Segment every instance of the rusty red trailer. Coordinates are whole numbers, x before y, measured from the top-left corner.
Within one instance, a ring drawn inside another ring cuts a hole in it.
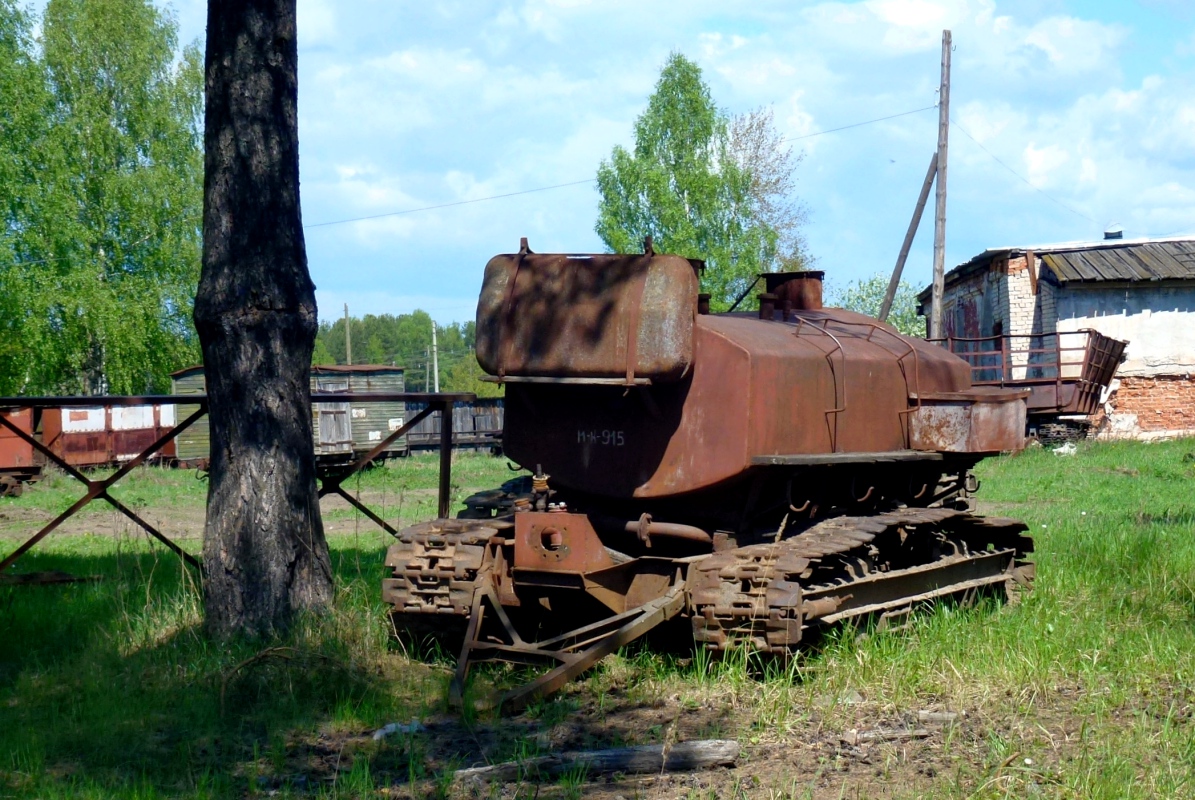
[[[175,408],[172,404],[150,405],[115,405],[110,403],[79,407],[48,407],[42,406],[12,409],[0,412],[21,430],[45,445],[70,466],[84,468],[124,463],[136,457],[175,425]],[[47,459],[8,428],[0,426],[0,495],[20,493],[22,484],[38,479]],[[172,439],[151,455],[151,460],[169,461],[175,457],[175,444]]]
[[[101,405],[79,408],[49,408],[42,411],[40,429],[41,441],[73,467],[88,467],[119,463],[131,460],[175,425],[176,415],[174,404],[156,405]],[[172,439],[150,457],[154,459],[165,460],[174,458],[175,445]]]
[[[0,497],[9,494],[20,495],[22,484],[35,478],[40,473],[40,463],[35,454],[33,447],[7,428],[0,425]],[[26,433],[31,434],[33,430],[33,413],[31,409],[24,408],[0,412],[8,422]]]

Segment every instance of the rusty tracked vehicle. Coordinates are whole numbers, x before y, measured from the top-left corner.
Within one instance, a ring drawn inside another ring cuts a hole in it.
[[[486,373],[506,385],[505,453],[534,474],[471,497],[459,518],[434,520],[404,529],[388,553],[383,593],[399,629],[465,636],[452,692],[458,701],[470,663],[488,659],[555,665],[536,680],[499,698],[508,709],[555,689],[622,645],[672,617],[688,617],[697,646],[720,652],[740,645],[785,657],[811,630],[856,617],[901,615],[933,598],[1010,589],[1033,578],[1024,523],[972,515],[973,466],[986,455],[1024,447],[1025,391],[972,386],[968,364],[935,344],[904,336],[873,318],[821,305],[821,272],[768,274],[758,313],[711,314],[697,282],[701,263],[652,252],[649,239],[643,255],[549,255],[532,253],[524,242],[518,254],[496,256],[487,266],[477,314],[477,357]]]

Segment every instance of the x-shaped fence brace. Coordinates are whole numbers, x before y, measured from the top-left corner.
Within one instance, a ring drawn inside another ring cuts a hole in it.
[[[208,412],[208,397],[203,394],[177,395],[60,397],[16,397],[0,398],[0,411],[28,408],[113,407],[143,405],[198,405],[197,410],[169,430],[110,475],[94,481],[28,432],[22,430],[5,415],[0,414],[0,424],[64,471],[85,485],[87,492],[0,562],[0,574],[65,521],[95,499],[103,499],[194,567],[202,570],[201,563],[124,504],[110,495],[108,490]],[[397,530],[341,487],[344,481],[371,463],[393,443],[434,412],[441,413],[438,516],[447,517],[450,505],[453,405],[458,402],[472,402],[476,397],[469,393],[378,393],[312,392],[312,403],[393,402],[422,402],[428,405],[344,470],[322,477],[319,498],[335,492],[389,533],[397,536]]]
[[[473,402],[475,395],[467,393],[426,393],[374,394],[312,393],[313,402],[352,402],[357,401],[392,402],[426,402],[427,406],[345,470],[323,477],[319,491],[320,499],[330,493],[338,494],[378,525],[394,536],[399,532],[370,509],[342,488],[343,482],[370,463],[394,442],[435,411],[441,412],[439,485],[438,490],[438,517],[448,517],[450,509],[451,465],[453,421],[452,407],[457,402]]]

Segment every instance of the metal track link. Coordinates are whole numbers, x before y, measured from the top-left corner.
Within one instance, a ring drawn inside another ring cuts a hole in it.
[[[447,519],[439,519],[404,528],[398,535],[396,543],[388,549],[385,564],[393,570],[393,577],[382,581],[382,599],[391,605],[396,628],[420,632],[434,633],[451,619],[464,623],[470,615],[478,573],[484,560],[487,543],[500,533],[492,521]]]
[[[863,517],[839,517],[821,522],[786,540],[723,551],[692,565],[690,608],[695,642],[711,650],[724,651],[741,644],[785,656],[801,639],[803,631],[815,624],[828,624],[852,617],[895,610],[943,596],[1014,582],[1029,583],[1033,566],[1016,560],[1032,549],[1032,540],[1022,535],[1027,526],[1015,520],[977,517],[962,511],[939,508],[909,508]]]

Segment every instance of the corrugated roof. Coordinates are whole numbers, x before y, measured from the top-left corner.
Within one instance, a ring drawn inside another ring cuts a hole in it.
[[[947,288],[976,272],[986,269],[994,258],[1001,256],[1018,256],[1031,251],[1041,258],[1059,284],[1071,282],[1195,280],[1195,236],[1153,239],[1102,240],[1087,242],[1071,242],[1015,247],[990,248],[948,271],[944,277]],[[922,305],[930,300],[931,287],[927,287],[917,295]]]
[[[1041,254],[1044,265],[1049,268],[1060,284],[1069,282],[1195,280],[1195,240],[1126,243],[1121,246],[1104,246],[1097,248],[1046,252]]]

